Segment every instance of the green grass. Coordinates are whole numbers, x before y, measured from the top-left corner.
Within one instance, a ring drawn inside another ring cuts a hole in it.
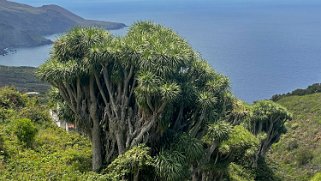
[[[321,93],[319,93],[301,96],[292,96],[284,97],[276,102],[284,106],[293,113],[295,119],[286,125],[288,130],[286,134],[282,136],[280,141],[273,146],[268,156],[268,161],[275,169],[276,174],[283,180],[300,181],[308,180],[317,172],[321,171]]]

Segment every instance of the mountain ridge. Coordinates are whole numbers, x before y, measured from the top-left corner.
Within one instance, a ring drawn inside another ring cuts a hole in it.
[[[52,43],[52,41],[45,38],[44,36],[64,32],[75,26],[98,26],[107,29],[120,29],[126,27],[126,25],[122,23],[88,20],[83,18],[67,10],[60,6],[52,4],[35,7],[28,5],[5,0],[0,0],[0,30],[1,28],[0,37],[0,55],[6,54],[6,48],[33,47]]]

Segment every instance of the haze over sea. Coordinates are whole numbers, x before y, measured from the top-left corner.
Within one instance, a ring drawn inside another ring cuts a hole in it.
[[[138,0],[94,0],[90,1],[84,0],[50,0],[46,1],[38,0],[17,0],[15,1],[37,6],[45,4],[57,4],[85,18],[121,22],[129,25],[139,20],[151,20],[169,27],[173,29],[190,42],[193,47],[219,72],[229,77],[231,81],[231,89],[236,96],[248,102],[256,100],[269,98],[274,94],[287,92],[297,88],[303,88],[313,83],[321,82],[321,2],[314,0],[216,0],[209,1],[203,0],[160,0],[156,1]],[[44,62],[49,55],[50,46],[43,46],[34,48],[18,49],[16,54],[0,57],[0,64],[19,66],[37,66]],[[124,34],[127,29],[113,32],[117,34]]]

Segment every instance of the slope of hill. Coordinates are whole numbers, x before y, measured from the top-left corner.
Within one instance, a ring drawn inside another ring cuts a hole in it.
[[[50,86],[36,78],[35,74],[36,68],[32,67],[15,67],[1,66],[0,64],[0,87],[7,86],[12,86],[16,87],[19,91],[26,92],[38,92],[42,93],[46,92],[49,88]]]
[[[290,92],[283,94],[279,94],[273,95],[271,99],[274,101],[277,101],[282,98],[292,96],[301,96],[311,94],[317,93],[321,92],[321,83],[315,83],[311,85],[306,88],[297,89],[291,92]]]
[[[288,108],[288,110],[292,112],[294,116],[294,120],[287,124],[288,132],[284,135],[278,143],[274,145],[268,157],[269,162],[275,169],[276,174],[283,180],[300,181],[308,180],[317,172],[321,172],[321,99],[321,93],[317,93],[301,96],[289,96],[283,97],[276,102]]]
[[[28,5],[12,2],[5,0],[0,0],[0,55],[6,53],[5,49],[7,48],[28,47],[42,45],[51,43],[51,41],[42,36],[47,35],[64,32],[74,26],[85,26],[90,25],[103,27],[107,29],[119,29],[125,27],[125,25],[121,23],[97,21],[84,19],[61,7],[56,5],[45,5],[41,7],[33,7]]]
[[[91,146],[89,140],[75,132],[68,132],[54,125],[49,116],[48,106],[40,102],[36,97],[30,98],[22,94],[11,88],[0,88],[0,180],[7,180],[18,181],[33,180],[37,181],[50,180],[98,180],[95,178],[98,174],[91,172]],[[34,139],[28,139],[31,143],[27,146],[18,135],[17,129],[20,135],[30,138],[30,126],[23,124],[18,124],[27,119],[33,128],[37,130]]]

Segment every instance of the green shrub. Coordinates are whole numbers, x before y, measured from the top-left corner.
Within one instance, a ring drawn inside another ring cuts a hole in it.
[[[289,151],[291,151],[298,148],[299,146],[298,141],[296,139],[292,139],[292,137],[287,144],[286,147],[286,149]]]
[[[23,119],[18,119],[14,121],[14,132],[16,135],[19,141],[25,145],[23,146],[31,146],[35,139],[35,136],[37,132],[37,129],[34,124],[31,120],[26,118],[21,118]]]
[[[254,181],[254,177],[251,173],[251,171],[244,168],[240,165],[234,164],[236,163],[232,163],[228,166],[229,180],[232,181]]]
[[[14,116],[16,113],[16,111],[12,109],[6,109],[0,106],[0,122],[3,122]]]
[[[131,149],[120,155],[110,164],[108,166],[103,172],[108,174],[105,175],[106,179],[113,180],[120,180],[125,177],[131,178],[132,177],[139,176],[139,172],[145,168],[146,167],[152,166],[154,165],[152,157],[148,154],[150,154],[150,148],[144,145],[139,145]]]
[[[297,153],[296,157],[297,163],[300,166],[306,165],[307,164],[312,160],[314,156],[312,152],[309,150],[304,149],[300,149]]]
[[[38,123],[43,122],[48,122],[50,119],[48,110],[39,106],[38,107],[34,106],[29,106],[31,107],[26,107],[21,110],[20,115],[22,117],[28,118],[34,122]]]
[[[25,96],[18,92],[15,88],[9,87],[5,87],[1,89],[0,90],[0,107],[7,109],[16,109],[24,107],[26,104],[26,96]]]

